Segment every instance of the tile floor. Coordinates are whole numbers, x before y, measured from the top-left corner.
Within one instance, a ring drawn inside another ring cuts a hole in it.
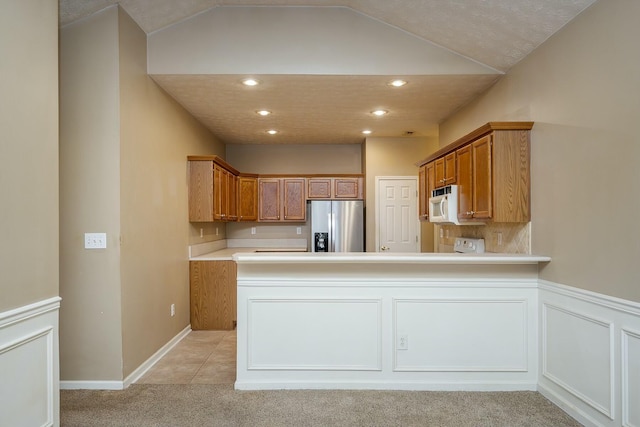
[[[162,358],[143,376],[136,383],[143,384],[230,384],[235,383],[236,373],[236,330],[231,331],[192,331]]]

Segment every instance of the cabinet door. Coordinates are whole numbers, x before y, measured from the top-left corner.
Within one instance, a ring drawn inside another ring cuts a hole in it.
[[[436,188],[435,169],[435,162],[431,162],[426,165],[426,169],[427,191],[427,199],[431,197],[432,193],[432,191]],[[428,212],[428,204],[427,206],[427,214]]]
[[[280,220],[280,179],[263,178],[265,179],[259,179],[259,221],[276,221]]]
[[[492,218],[492,136],[488,135],[476,141],[472,144],[473,160],[473,217],[480,219],[488,219]]]
[[[213,220],[224,220],[226,216],[227,193],[228,177],[228,172],[218,165],[216,163],[213,168]]]
[[[209,222],[214,220],[214,201],[213,197],[214,175],[214,164],[210,161],[189,161],[188,165],[189,169],[189,185],[188,189],[189,219],[190,222]]]
[[[284,210],[283,214],[285,221],[304,221],[306,218],[305,178],[295,178],[293,179],[282,179],[283,186],[284,200],[283,199]]]
[[[356,199],[361,198],[359,190],[360,180],[359,178],[334,178],[334,194],[335,198],[343,198]]]
[[[237,298],[236,283],[236,264],[232,261],[190,261],[190,310],[191,326],[193,330],[233,330],[236,319],[236,302]]]
[[[257,190],[258,186],[257,182],[257,178],[249,177],[241,177],[237,180],[239,181],[238,186],[238,215],[240,221],[256,221],[258,218]]]
[[[308,178],[308,199],[331,199],[331,178]]]
[[[445,162],[444,157],[440,157],[434,161],[435,173],[435,188],[437,188],[445,185]]]
[[[229,221],[236,221],[238,218],[238,177],[231,173],[228,174],[227,191],[227,214],[226,219]]]
[[[418,191],[419,205],[419,220],[428,220],[428,202],[429,196],[427,192],[427,164],[421,166],[419,170],[419,187]]]
[[[447,185],[456,184],[456,153],[452,152],[444,157],[444,184]]]
[[[456,151],[457,165],[457,183],[459,191],[458,200],[458,217],[460,220],[473,218],[473,167],[471,146],[468,145]]]

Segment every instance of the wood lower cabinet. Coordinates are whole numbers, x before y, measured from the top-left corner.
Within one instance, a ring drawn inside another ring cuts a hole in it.
[[[190,313],[191,329],[196,330],[233,330],[237,320],[237,293],[236,278],[237,270],[235,261],[190,261]]]
[[[278,221],[289,222],[304,222],[306,219],[306,204],[305,185],[306,183],[304,178],[261,178],[258,180],[259,192],[259,216],[258,220],[265,222],[274,222]]]

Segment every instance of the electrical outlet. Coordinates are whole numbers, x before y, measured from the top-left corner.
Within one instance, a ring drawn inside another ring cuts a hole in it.
[[[171,304],[170,307],[170,313],[171,317],[175,316],[175,304]]]
[[[408,350],[408,335],[404,334],[398,337],[397,349],[400,350]]]
[[[297,235],[301,235],[302,234],[302,230],[301,227],[297,227],[296,230]]]
[[[498,246],[502,246],[503,244],[503,236],[502,232],[497,232],[497,244]]]
[[[203,232],[203,228],[200,228],[200,238],[203,238],[204,236]]]
[[[219,235],[219,231],[217,226],[215,229],[215,233],[217,237]]]
[[[251,235],[255,235],[256,233],[256,227],[251,227]]]
[[[107,247],[107,240],[106,233],[84,233],[84,245],[85,249],[103,249]]]

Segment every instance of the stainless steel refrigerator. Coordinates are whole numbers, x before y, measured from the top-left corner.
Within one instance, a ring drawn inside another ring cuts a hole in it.
[[[364,252],[364,203],[360,200],[314,200],[307,203],[307,217],[309,222],[310,236],[308,247],[309,252]]]

